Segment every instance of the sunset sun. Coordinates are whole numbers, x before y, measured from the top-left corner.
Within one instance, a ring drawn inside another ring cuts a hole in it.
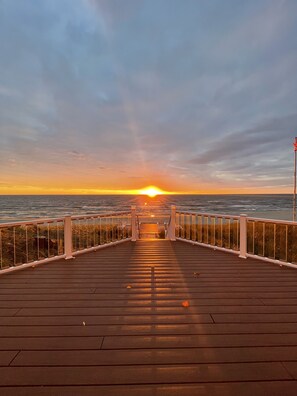
[[[158,195],[166,194],[166,192],[162,190],[155,186],[149,186],[143,189],[139,190],[139,194],[142,195],[146,195],[152,198],[157,196]]]

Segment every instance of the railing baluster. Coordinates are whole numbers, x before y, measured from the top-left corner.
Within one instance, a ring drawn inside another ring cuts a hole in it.
[[[37,248],[37,260],[39,260],[39,226],[37,223],[36,228],[36,236],[37,244],[36,242]]]
[[[112,233],[111,237],[111,241],[113,242],[115,238],[114,233],[114,218],[115,217],[111,216],[111,233]]]
[[[246,215],[242,214],[244,215],[240,215],[240,256],[238,257],[245,258],[246,258],[247,252],[247,219]],[[237,223],[237,231],[238,229],[238,221]],[[237,242],[238,240],[238,235],[237,237]]]
[[[2,237],[2,231],[0,227],[0,266],[2,270],[3,266],[3,252]]]
[[[192,221],[192,240],[195,241],[196,241],[196,215],[191,215]]]
[[[98,217],[94,217],[93,220],[93,246],[99,245],[98,244],[98,236],[96,239],[96,228]]]
[[[27,225],[25,225],[25,239],[26,255],[26,262],[29,262],[29,255],[28,240],[28,232]]]
[[[253,221],[252,225],[253,223],[253,254],[255,254],[255,222]]]
[[[57,255],[60,255],[60,234],[59,227],[59,223],[57,220],[56,225],[56,232],[57,248]]]
[[[229,224],[228,231],[228,248],[231,249],[231,220],[229,217],[228,222],[228,226]]]
[[[15,231],[15,227],[13,227],[13,249],[14,263],[14,267],[16,264],[16,238]]]
[[[180,212],[179,217],[179,237],[182,238],[183,238],[183,224],[182,220],[183,216]]]
[[[263,257],[265,257],[265,233],[266,229],[265,227],[265,223],[263,221]]]
[[[274,240],[273,244],[274,248],[274,253],[273,257],[275,260],[276,256],[276,224],[272,225],[274,226]]]
[[[64,220],[64,240],[65,258],[67,259],[71,259],[73,258],[72,251],[73,248],[72,243],[72,221],[71,216],[66,216]]]
[[[135,242],[138,238],[137,225],[136,208],[137,207],[133,206],[131,208],[131,218],[132,236],[132,241]]]
[[[175,220],[174,235],[174,239],[178,238],[179,236],[180,238],[179,232],[180,234],[180,228],[179,215],[176,211],[175,213]]]
[[[48,244],[47,242],[48,248],[48,252],[47,256],[49,259],[50,255],[50,233],[49,228],[50,226],[48,222],[47,227],[47,240]]]
[[[288,261],[288,225],[286,225],[286,256],[285,261]]]
[[[103,238],[102,231],[102,219],[103,218],[99,217],[99,244],[102,245]]]
[[[87,219],[84,220],[85,226],[84,226],[86,231],[85,233],[86,237],[85,242],[83,247],[85,248],[85,249],[89,247],[89,219],[85,218]]]

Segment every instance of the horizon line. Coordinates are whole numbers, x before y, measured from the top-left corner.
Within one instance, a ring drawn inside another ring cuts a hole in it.
[[[114,195],[121,196],[146,196],[149,194],[137,193],[115,193],[117,192],[112,193],[110,192],[106,193],[100,192],[102,193],[68,193],[63,193],[0,193],[0,196],[61,196],[65,195],[70,196],[94,196],[101,195],[110,196]],[[258,193],[243,193],[233,192],[235,193],[229,192],[173,192],[167,192],[163,193],[160,193],[155,196],[170,195],[293,195],[293,193],[276,192]]]

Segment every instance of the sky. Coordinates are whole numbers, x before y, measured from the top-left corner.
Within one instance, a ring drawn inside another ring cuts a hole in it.
[[[297,0],[0,0],[0,194],[70,194],[123,193],[153,185],[170,192],[195,193],[292,193],[294,153],[292,144],[297,132]]]

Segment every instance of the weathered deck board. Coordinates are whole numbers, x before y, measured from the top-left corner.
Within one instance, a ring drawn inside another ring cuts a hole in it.
[[[290,361],[296,361],[297,347],[288,346],[282,347],[276,347],[239,347],[217,348],[210,347],[200,348],[150,349],[127,349],[124,354],[121,350],[113,350],[112,355],[109,350],[49,351],[45,355],[43,351],[23,351],[18,354],[11,365],[14,366],[81,366],[114,365],[140,364],[158,365],[163,364],[167,365],[172,364],[186,364],[221,363],[269,362]]]
[[[145,384],[149,383],[156,384],[169,383],[217,382],[279,380],[287,380],[291,378],[290,375],[280,362],[256,363],[236,363],[214,364],[202,365],[198,364],[194,365],[190,364],[186,365],[143,365],[139,364],[135,365],[119,366],[100,366],[46,367],[0,367],[0,385],[4,386],[17,385],[22,386],[43,385],[47,386],[56,385],[95,385],[100,384],[104,385],[129,384]]]
[[[243,260],[233,255],[180,242],[158,241],[140,241],[136,243],[128,242],[118,246],[79,256],[74,260],[56,262],[1,276],[0,283],[0,391],[7,396],[14,395],[99,395],[148,396],[229,395],[297,395],[297,294],[297,271],[255,260]],[[187,299],[191,305],[187,308],[181,305]]]
[[[296,385],[294,381],[276,381],[272,382],[266,381],[259,381],[255,382],[215,383],[191,384],[157,385],[153,384],[147,385],[130,385],[124,386],[120,385],[112,386],[55,386],[47,387],[41,386],[29,387],[3,387],[1,388],[5,396],[99,396],[150,396],[154,395],[163,396],[228,396],[232,395],[249,396],[283,395],[288,396],[296,396]]]

